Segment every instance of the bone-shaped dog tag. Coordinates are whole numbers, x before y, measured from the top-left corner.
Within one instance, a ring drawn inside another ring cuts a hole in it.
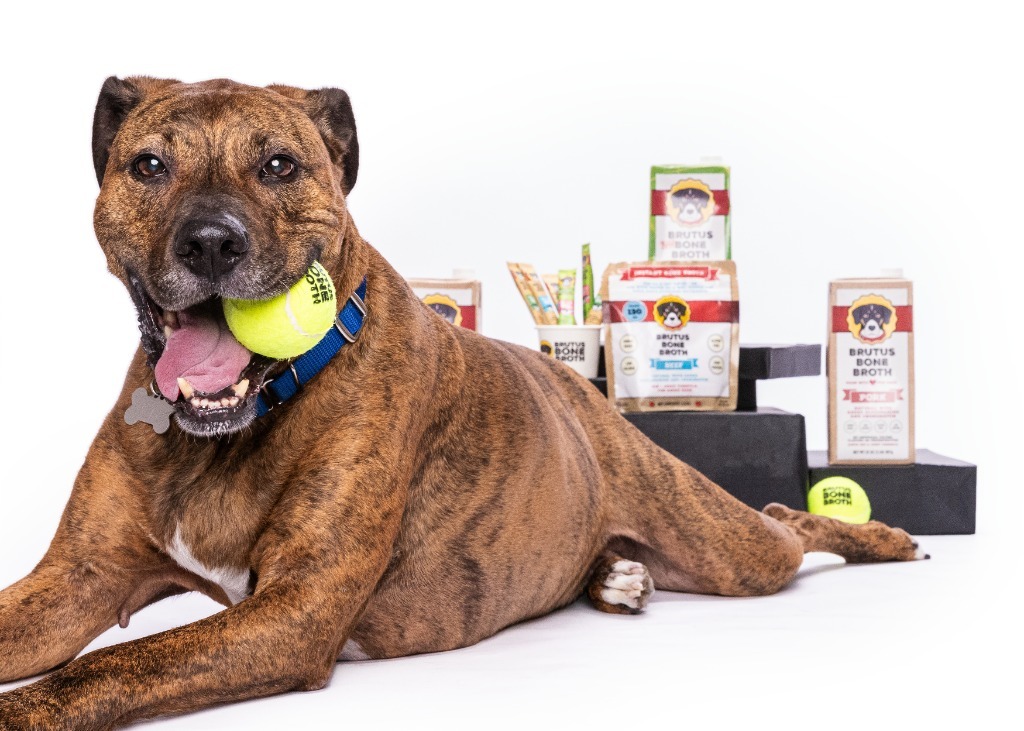
[[[149,424],[158,435],[164,433],[170,428],[170,416],[174,413],[175,409],[173,405],[159,396],[151,395],[143,388],[138,388],[133,392],[131,405],[124,414],[125,423],[132,425],[140,421]]]

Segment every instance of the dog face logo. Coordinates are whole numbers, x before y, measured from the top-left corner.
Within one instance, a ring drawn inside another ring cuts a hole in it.
[[[544,354],[553,357],[554,353],[554,349],[552,343],[546,340],[541,340],[540,345],[540,351]]]
[[[669,214],[676,223],[682,226],[695,226],[704,223],[712,214],[714,210],[714,203],[711,189],[700,181],[689,179],[678,182],[670,189],[669,200]]]
[[[898,318],[895,308],[892,303],[885,298],[878,295],[871,294],[860,297],[850,306],[847,317],[848,329],[854,337],[863,342],[873,344],[883,342],[895,331]]]
[[[685,326],[689,322],[691,311],[686,301],[678,297],[669,295],[658,300],[654,309],[654,316],[657,323],[668,330],[677,330]]]
[[[462,320],[461,309],[455,301],[446,295],[435,293],[422,298],[424,303],[444,319],[456,326],[461,326]]]

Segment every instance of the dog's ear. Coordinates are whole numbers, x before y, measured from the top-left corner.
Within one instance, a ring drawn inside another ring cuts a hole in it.
[[[164,80],[147,77],[131,77],[122,79],[112,76],[105,80],[100,92],[94,115],[92,142],[93,160],[98,182],[102,183],[113,141],[129,113],[148,95],[158,89],[178,82],[174,80]]]
[[[335,88],[327,88],[310,91],[282,85],[272,85],[267,88],[301,103],[305,111],[319,131],[334,164],[340,170],[343,192],[347,196],[355,185],[358,171],[359,150],[354,117],[349,97],[345,91]]]

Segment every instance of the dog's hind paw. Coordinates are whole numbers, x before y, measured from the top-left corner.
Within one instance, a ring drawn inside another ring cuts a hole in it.
[[[654,584],[646,567],[641,563],[614,557],[607,557],[600,560],[593,574],[588,593],[594,606],[600,610],[611,613],[636,614],[643,610],[654,591]]]

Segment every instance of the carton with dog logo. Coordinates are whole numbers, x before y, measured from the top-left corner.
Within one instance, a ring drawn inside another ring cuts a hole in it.
[[[454,325],[480,332],[481,326],[481,283],[477,280],[465,278],[454,279],[407,279],[414,292],[426,305],[440,316]]]
[[[602,291],[608,397],[622,411],[735,410],[737,402],[739,346],[738,337],[739,315],[738,289],[734,262],[716,261],[700,264],[653,262],[612,264],[604,273]]]
[[[722,165],[705,165],[701,166],[652,166],[651,171],[651,207],[649,256],[652,261],[679,261],[708,262],[731,259],[730,203],[730,168]]]
[[[829,461],[833,464],[909,464],[915,462],[913,347],[913,303],[911,282],[901,278],[835,280],[830,285],[830,319],[827,364],[829,391]]]

